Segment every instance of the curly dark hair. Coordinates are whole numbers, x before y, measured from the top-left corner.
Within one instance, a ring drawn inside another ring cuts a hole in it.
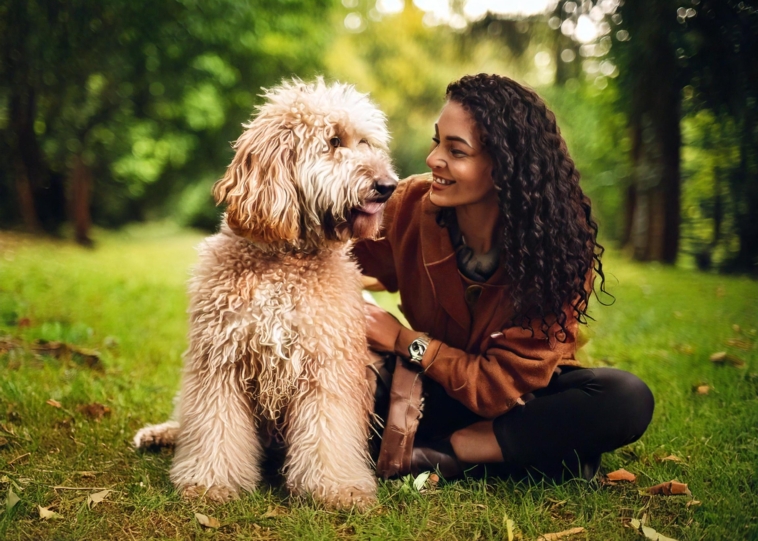
[[[570,304],[577,320],[586,324],[589,294],[586,282],[591,269],[601,278],[600,291],[604,291],[605,280],[601,260],[604,249],[597,241],[598,227],[591,214],[591,202],[579,186],[580,176],[557,126],[555,116],[536,93],[503,76],[480,74],[461,78],[447,86],[446,99],[461,105],[472,117],[478,127],[482,143],[493,162],[492,174],[499,200],[504,230],[501,240],[503,264],[512,281],[512,298],[515,310],[514,323],[530,329],[533,320],[539,321],[545,337],[555,321],[561,328],[555,333],[558,338],[565,337],[567,317],[565,307]]]

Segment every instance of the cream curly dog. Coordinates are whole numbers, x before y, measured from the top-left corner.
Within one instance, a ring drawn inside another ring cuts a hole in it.
[[[170,476],[176,487],[187,497],[205,496],[222,502],[237,496],[240,490],[253,491],[260,481],[265,442],[273,430],[288,447],[283,471],[288,489],[295,494],[309,494],[330,507],[364,506],[375,500],[376,482],[370,466],[367,444],[371,403],[365,376],[368,355],[359,269],[349,256],[350,239],[377,234],[384,206],[398,181],[387,153],[388,134],[384,115],[362,94],[345,84],[329,84],[319,78],[315,83],[287,82],[265,93],[266,101],[235,144],[236,154],[225,175],[214,187],[215,200],[228,206],[220,232],[203,242],[190,285],[190,340],[174,421],[142,428],[134,438],[136,447],[176,444]]]

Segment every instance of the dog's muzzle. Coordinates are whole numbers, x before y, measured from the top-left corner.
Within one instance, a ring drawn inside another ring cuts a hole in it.
[[[390,177],[383,177],[385,178],[376,179],[373,185],[373,189],[377,196],[371,198],[371,202],[382,203],[386,202],[392,194],[397,186],[397,179]]]

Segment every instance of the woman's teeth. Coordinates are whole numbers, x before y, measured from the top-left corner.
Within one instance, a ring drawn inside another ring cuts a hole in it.
[[[443,185],[449,185],[454,183],[454,181],[444,179],[434,176],[433,179],[434,182]]]

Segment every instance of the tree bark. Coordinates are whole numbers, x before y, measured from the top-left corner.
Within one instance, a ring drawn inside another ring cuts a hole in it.
[[[632,87],[630,121],[632,136],[632,183],[628,191],[625,239],[635,259],[642,261],[657,261],[672,264],[676,261],[679,243],[680,217],[680,156],[681,138],[680,121],[681,101],[675,49],[669,38],[670,26],[676,23],[676,13],[667,2],[662,4],[654,0],[641,0],[629,3],[629,14],[633,61],[629,65]]]
[[[89,235],[91,224],[91,217],[90,206],[93,182],[92,173],[91,169],[80,153],[73,158],[73,163],[69,175],[69,211],[70,219],[74,227],[75,241],[83,246],[92,246],[92,241]]]
[[[35,203],[35,190],[44,184],[43,173],[44,168],[42,154],[34,129],[34,122],[36,114],[36,97],[33,89],[27,87],[17,88],[11,96],[9,102],[9,112],[11,132],[10,137],[10,142],[15,179],[14,183],[22,217],[26,229],[31,232],[39,233],[42,229]]]

